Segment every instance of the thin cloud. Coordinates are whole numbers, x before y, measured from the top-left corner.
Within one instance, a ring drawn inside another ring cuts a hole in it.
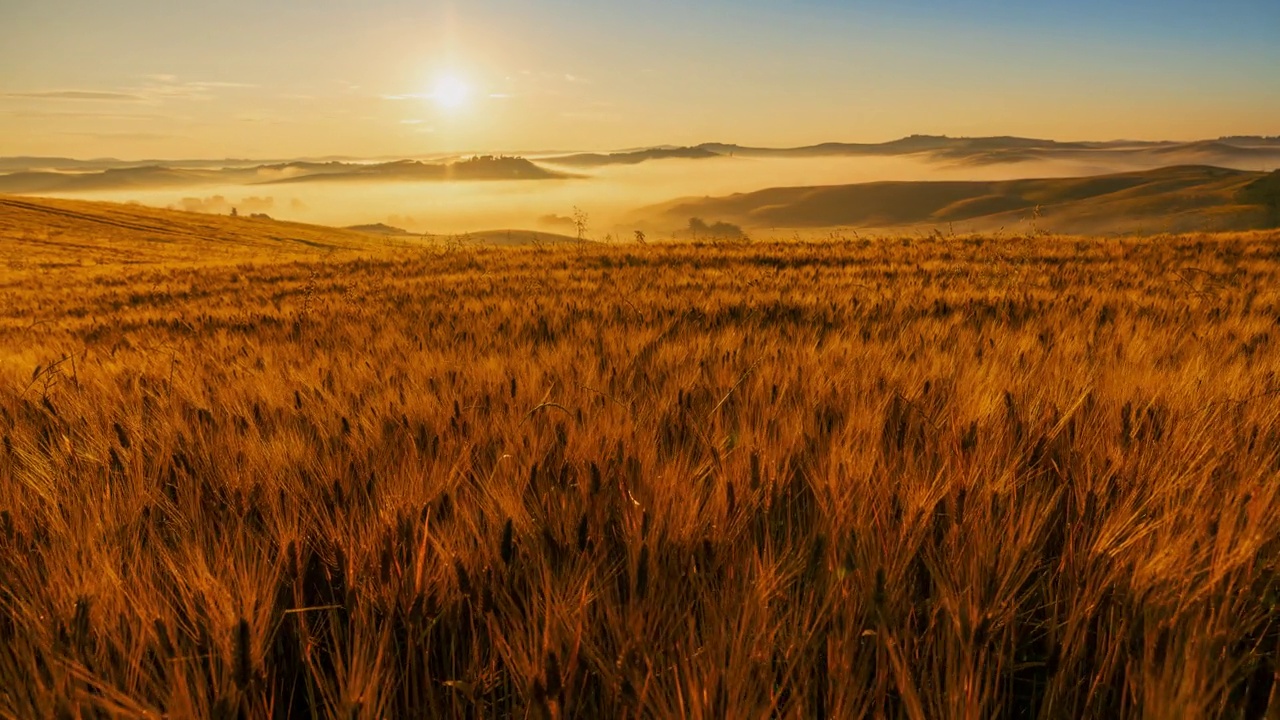
[[[123,120],[170,120],[174,117],[156,114],[99,112],[91,111],[48,111],[26,110],[10,110],[1,112],[1,116],[34,119],[57,119],[61,118],[80,119]]]
[[[183,84],[188,87],[206,89],[220,89],[224,88],[237,89],[255,88],[259,85],[247,83],[220,81],[191,81]]]
[[[172,74],[151,74],[139,76],[144,80],[151,81],[149,87],[159,86],[164,87],[180,87],[201,89],[222,88],[255,88],[259,85],[247,83],[223,81],[182,81],[179,76]]]
[[[92,101],[138,102],[146,100],[143,96],[131,93],[77,90],[61,90],[59,91],[49,91],[22,93],[8,93],[3,96],[13,98],[65,100]]]
[[[247,123],[252,123],[274,125],[282,124],[286,121],[272,115],[250,114],[237,115],[235,119],[240,122]]]
[[[177,139],[182,136],[156,133],[107,133],[85,132],[64,132],[59,134],[67,136],[91,138],[101,140],[110,140],[148,142]]]
[[[223,81],[182,81],[175,75],[145,75],[144,78],[151,82],[140,87],[124,88],[130,92],[150,102],[159,102],[172,99],[183,100],[207,101],[213,99],[215,91],[230,89],[243,89],[259,87],[253,84]]]
[[[0,98],[20,99],[113,102],[138,102],[155,103],[170,99],[211,100],[214,92],[220,90],[256,88],[254,84],[222,81],[190,81],[180,82],[174,75],[149,75],[144,78],[152,82],[140,87],[128,87],[110,91],[84,90],[54,90],[0,94]]]

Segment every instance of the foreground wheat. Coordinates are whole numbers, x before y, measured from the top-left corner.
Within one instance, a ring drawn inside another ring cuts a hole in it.
[[[401,253],[359,259],[63,270],[55,281],[35,267],[3,270],[0,381],[0,712],[5,717],[958,717],[1258,717],[1280,712],[1280,347],[1280,237],[1261,235],[1147,240],[967,240]]]

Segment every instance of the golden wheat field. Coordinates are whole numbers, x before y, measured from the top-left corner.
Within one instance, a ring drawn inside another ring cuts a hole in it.
[[[1266,718],[1280,710],[1280,233],[1126,239],[1025,236],[497,248],[461,243],[397,243],[305,226],[63,201],[0,207],[0,717],[11,718],[775,718]]]

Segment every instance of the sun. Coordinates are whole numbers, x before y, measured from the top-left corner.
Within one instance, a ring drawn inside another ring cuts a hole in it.
[[[466,104],[470,94],[470,88],[467,83],[457,76],[447,75],[439,78],[430,94],[431,99],[441,108],[447,110],[458,110]]]

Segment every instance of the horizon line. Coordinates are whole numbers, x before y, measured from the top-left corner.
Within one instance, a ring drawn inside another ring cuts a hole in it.
[[[928,138],[953,140],[1008,139],[1030,140],[1062,144],[1085,143],[1099,144],[1114,143],[1185,144],[1245,138],[1267,140],[1280,140],[1280,135],[1233,134],[1187,139],[1149,139],[1136,137],[1101,139],[1062,139],[1005,134],[991,135],[957,135],[922,133],[912,133],[887,140],[874,141],[858,140],[829,140],[797,145],[744,144],[738,142],[708,141],[686,145],[667,143],[606,148],[580,149],[533,149],[511,150],[487,149],[445,150],[397,155],[354,155],[337,153],[288,157],[209,156],[163,157],[140,157],[132,158],[104,156],[86,158],[51,154],[17,154],[0,156],[0,160],[33,159],[68,160],[78,162],[123,162],[134,163],[195,161],[206,162],[222,161],[263,163],[278,162],[311,162],[353,160],[388,160],[495,154],[499,153],[519,156],[557,154],[619,154],[664,149],[687,149],[718,145],[755,149],[780,150],[793,150],[817,147],[824,145],[882,145],[914,138]]]

